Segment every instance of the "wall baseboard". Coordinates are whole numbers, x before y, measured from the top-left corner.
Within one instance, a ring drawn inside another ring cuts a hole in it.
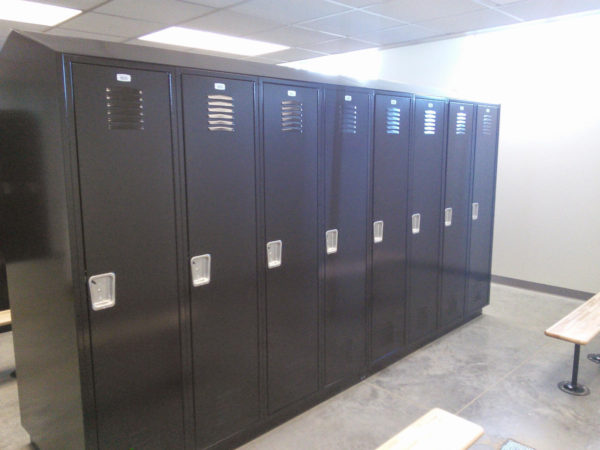
[[[495,275],[491,275],[491,280],[492,282],[509,286],[521,288],[535,291],[549,294],[567,297],[582,300],[587,300],[595,294],[561,287],[548,285],[539,283]]]

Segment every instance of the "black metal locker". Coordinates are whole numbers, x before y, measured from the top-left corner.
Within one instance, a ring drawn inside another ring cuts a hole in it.
[[[367,214],[371,115],[370,110],[371,96],[365,92],[355,92],[342,89],[328,88],[325,92],[325,220],[326,231],[323,237],[326,243],[325,288],[325,384],[329,385],[358,375],[364,369],[365,359],[366,292],[367,232]]]
[[[471,159],[473,139],[474,109],[473,104],[452,101],[449,105],[446,156],[445,197],[444,213],[442,279],[442,285],[440,299],[440,326],[451,324],[462,318],[464,307],[469,237],[470,210],[469,206],[471,177]]]
[[[185,74],[182,78],[182,86],[185,150],[191,297],[191,321],[197,446],[204,447],[223,439],[257,421],[260,415],[259,392],[258,309],[257,281],[255,142],[255,82]]]
[[[183,443],[182,370],[179,314],[173,153],[171,121],[171,75],[165,72],[80,64],[73,64],[75,111],[85,257],[91,306],[90,321],[98,442],[100,448],[181,448]]]
[[[414,120],[412,126],[412,142],[410,156],[410,166],[408,250],[409,257],[408,276],[408,339],[411,343],[427,336],[436,330],[437,323],[439,270],[440,256],[440,236],[442,221],[442,198],[445,132],[445,113],[446,105],[445,101],[423,98],[417,98],[415,102]]]
[[[475,142],[471,214],[471,227],[469,265],[469,277],[466,309],[467,313],[472,313],[489,303],[489,294],[491,274],[491,263],[493,228],[498,132],[499,108],[495,106],[477,105],[477,128]]]
[[[375,361],[401,348],[404,342],[406,297],[406,249],[409,145],[411,114],[411,98],[378,94],[375,98],[374,140],[373,157],[373,212],[374,232],[382,233],[378,236],[373,235],[372,269],[371,361]]]
[[[268,259],[266,279],[268,410],[272,413],[318,390],[318,237],[317,202],[318,198],[318,123],[319,93],[317,88],[269,83],[264,83],[263,88],[264,169],[266,247],[264,256]]]

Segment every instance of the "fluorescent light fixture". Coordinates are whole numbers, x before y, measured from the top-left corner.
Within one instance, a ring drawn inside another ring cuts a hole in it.
[[[35,2],[19,0],[1,0],[0,5],[0,20],[4,20],[18,22],[51,26],[56,25],[81,13],[81,10],[74,9]]]
[[[376,48],[369,49],[345,53],[330,55],[303,60],[279,64],[279,65],[334,76],[343,76],[360,80],[369,80],[378,79],[381,71],[381,56],[380,51]]]
[[[148,41],[179,46],[247,56],[256,56],[268,53],[284,50],[289,48],[287,46],[215,33],[180,27],[169,27],[143,36],[137,39]]]

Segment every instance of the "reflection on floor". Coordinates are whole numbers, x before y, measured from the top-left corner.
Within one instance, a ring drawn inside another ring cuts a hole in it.
[[[589,397],[574,397],[560,392],[556,386],[559,381],[570,378],[573,345],[543,336],[543,330],[579,305],[580,301],[493,284],[491,305],[485,309],[482,316],[406,357],[397,363],[247,444],[243,449],[374,449],[433,407],[437,406],[457,414],[483,426],[486,433],[472,449],[499,449],[506,440],[511,439],[540,450],[565,449],[600,449],[600,367],[584,358],[588,352],[600,353],[600,338],[583,348],[579,379],[592,390]],[[28,445],[28,436],[19,425],[16,382],[8,376],[13,366],[12,335],[4,332],[0,337],[0,449],[23,449]]]

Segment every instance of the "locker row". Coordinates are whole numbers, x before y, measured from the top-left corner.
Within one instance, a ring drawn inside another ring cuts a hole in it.
[[[477,315],[489,300],[489,291],[499,107],[393,91],[71,56],[61,66],[65,87],[66,178],[70,184],[66,198],[76,298],[77,376],[81,389],[81,425],[69,436],[48,437],[31,410],[24,413],[24,425],[38,444],[76,441],[79,433],[85,448],[193,448],[232,447],[351,385]],[[15,347],[19,377],[23,371],[22,405],[35,389],[28,378],[27,351],[19,334],[19,306],[15,310]]]

